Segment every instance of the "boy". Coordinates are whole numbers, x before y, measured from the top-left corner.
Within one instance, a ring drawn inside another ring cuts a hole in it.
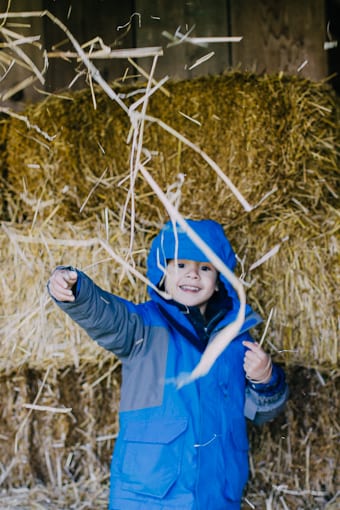
[[[207,344],[212,341],[217,332],[235,319],[239,306],[238,296],[226,278],[219,274],[203,253],[178,226],[168,222],[153,240],[147,262],[147,275],[151,283],[170,295],[172,299],[166,299],[153,288],[149,288],[150,301],[137,305],[100,289],[81,271],[70,268],[56,268],[48,282],[49,292],[63,310],[83,328],[100,345],[116,354],[122,361],[122,381],[120,411],[120,430],[115,446],[111,469],[109,510],[240,510],[243,489],[248,477],[246,417],[258,423],[274,418],[283,408],[288,392],[283,372],[251,337],[248,330],[261,321],[247,304],[245,321],[238,335],[217,359],[207,375],[179,388],[171,382],[184,372],[191,372],[198,363]],[[235,255],[221,225],[211,220],[187,220],[190,227],[206,242],[229,269],[234,270],[236,263]]]

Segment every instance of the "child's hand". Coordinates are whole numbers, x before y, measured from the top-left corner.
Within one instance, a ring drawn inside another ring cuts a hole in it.
[[[76,271],[65,269],[56,269],[52,274],[49,280],[48,284],[48,288],[51,295],[58,301],[71,302],[75,301],[75,297],[72,291],[72,287],[77,283],[78,275]]]
[[[243,366],[246,373],[246,377],[256,383],[265,383],[269,382],[271,376],[272,370],[272,364],[271,357],[267,354],[265,352],[259,344],[253,342],[247,341],[243,341],[243,345],[247,348],[244,358],[244,364]]]

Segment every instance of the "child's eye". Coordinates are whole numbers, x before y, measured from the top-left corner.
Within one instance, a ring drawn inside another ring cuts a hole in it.
[[[185,267],[185,263],[182,262],[178,262],[177,265],[178,268],[184,268]]]
[[[204,265],[202,265],[201,268],[202,271],[210,271],[212,270],[210,266]]]

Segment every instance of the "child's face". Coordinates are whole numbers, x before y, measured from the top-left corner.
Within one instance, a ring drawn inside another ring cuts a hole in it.
[[[169,261],[166,272],[164,284],[166,292],[170,294],[172,298],[183,305],[192,306],[198,306],[202,314],[204,314],[209,300],[214,293],[218,288],[217,280],[218,278],[218,273],[214,266],[208,262],[198,262],[190,260],[179,259]]]

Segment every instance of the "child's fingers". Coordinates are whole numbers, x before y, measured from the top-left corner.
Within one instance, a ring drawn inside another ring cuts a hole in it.
[[[244,340],[243,344],[247,349],[244,356],[244,369],[248,378],[253,379],[261,380],[266,379],[270,376],[271,370],[271,359],[269,355],[257,344],[253,342],[245,341]]]
[[[77,280],[77,274],[75,271],[65,270],[58,270],[55,274],[55,278],[58,283],[63,287],[66,288],[70,288],[74,285]]]
[[[253,352],[257,354],[260,353],[265,353],[261,346],[256,342],[248,341],[247,341],[246,340],[242,342],[245,347],[246,347]]]
[[[245,353],[244,360],[253,366],[260,366],[268,361],[268,356],[262,348],[257,344],[253,342],[245,341],[243,343],[247,349]]]
[[[56,269],[53,273],[50,278],[48,286],[50,292],[52,296],[56,299],[60,301],[74,301],[74,296],[72,290],[71,290],[77,280],[78,276],[76,272],[74,271],[60,269]]]
[[[75,299],[71,289],[60,288],[52,283],[49,286],[50,293],[53,297],[59,301],[74,301]]]
[[[64,283],[61,284],[65,286],[65,287],[70,286],[70,284],[73,286],[77,279],[77,274],[75,271],[67,270],[58,270],[54,273],[56,280],[57,280]]]

